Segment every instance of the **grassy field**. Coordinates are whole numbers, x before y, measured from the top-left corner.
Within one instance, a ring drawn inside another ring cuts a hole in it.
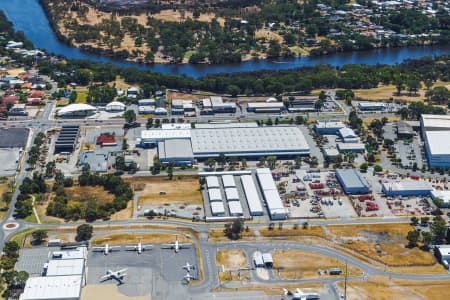
[[[362,224],[357,226],[345,225],[328,226],[331,233],[336,236],[337,241],[341,242],[343,246],[355,251],[362,255],[381,262],[389,266],[433,266],[435,263],[435,259],[430,252],[420,250],[419,248],[405,248],[408,242],[406,238],[408,232],[414,228],[408,224]]]
[[[134,191],[139,193],[139,205],[160,205],[178,203],[188,205],[203,205],[203,200],[200,191],[198,178],[195,176],[174,176],[172,181],[165,177],[145,178],[133,178],[130,182]],[[165,192],[165,195],[160,195],[160,192]]]
[[[216,257],[216,264],[219,266],[223,266],[224,272],[219,272],[219,279],[222,281],[237,281],[241,280],[247,276],[249,276],[249,271],[241,271],[237,272],[239,269],[248,267],[247,257],[244,251],[239,249],[224,249],[217,252]]]
[[[277,250],[272,254],[274,262],[274,269],[280,269],[278,276],[283,279],[310,278],[315,278],[319,277],[318,272],[319,269],[326,270],[335,267],[341,268],[345,273],[345,263],[337,260],[331,257],[311,252],[296,250]],[[348,265],[347,270],[348,276],[358,276],[363,274],[358,268]]]
[[[208,232],[208,236],[210,241],[212,242],[229,241],[228,236],[227,238],[224,234],[224,229],[209,229]],[[245,230],[241,233],[241,237],[244,239],[247,238],[251,238],[255,237],[255,233],[254,233],[253,229],[249,228],[247,232],[247,230]]]
[[[73,185],[75,186],[63,188],[71,200],[79,202],[83,202],[87,201],[91,199],[95,199],[98,204],[108,203],[113,201],[114,195],[110,193],[102,187],[98,186],[83,186]]]
[[[5,217],[7,212],[8,206],[2,201],[0,201],[0,220],[3,220]],[[0,196],[4,194],[3,193],[8,191],[8,185],[5,181],[5,183],[0,183]]]
[[[176,234],[162,234],[156,233],[154,234],[116,234],[106,235],[92,240],[90,244],[97,245],[102,245],[107,243],[112,245],[116,244],[135,244],[140,242],[145,243],[153,243],[157,244],[164,243],[170,243],[174,242],[176,238]],[[182,243],[186,243],[193,242],[184,236],[178,236],[178,241]]]
[[[425,285],[423,281],[414,281],[392,280],[385,277],[372,277],[365,281],[361,282],[357,281],[347,283],[347,300],[354,300],[364,299],[373,300],[387,300],[391,299],[414,300],[418,299],[429,300],[433,300],[448,299],[450,296],[450,291],[448,281],[427,281]],[[337,283],[342,291],[343,289],[343,282]]]

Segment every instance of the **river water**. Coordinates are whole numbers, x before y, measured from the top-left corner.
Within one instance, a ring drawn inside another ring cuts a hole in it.
[[[283,70],[306,66],[313,66],[319,64],[329,64],[335,66],[341,66],[347,64],[397,64],[408,58],[417,58],[423,56],[432,56],[446,53],[450,55],[450,45],[435,47],[408,47],[388,49],[379,49],[361,52],[350,52],[318,57],[303,57],[273,61],[266,60],[250,61],[234,64],[212,65],[198,65],[186,64],[182,65],[166,64],[142,65],[129,62],[116,61],[107,57],[97,56],[83,52],[76,48],[70,47],[58,41],[50,26],[44,11],[37,0],[0,0],[0,9],[4,11],[8,19],[14,24],[14,29],[22,31],[34,43],[35,47],[44,49],[49,53],[60,55],[74,59],[87,59],[98,62],[111,62],[118,66],[131,67],[167,74],[179,75],[183,74],[194,78],[217,73],[227,73],[262,70]]]

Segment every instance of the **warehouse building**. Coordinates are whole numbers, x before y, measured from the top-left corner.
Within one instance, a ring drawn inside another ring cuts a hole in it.
[[[420,181],[405,180],[401,181],[391,181],[382,183],[382,191],[386,196],[391,197],[395,197],[402,196],[400,197],[419,196],[425,196],[430,195],[432,189],[430,185],[424,181]]]
[[[84,259],[53,259],[48,262],[44,268],[44,272],[45,276],[58,276],[79,275],[84,275],[85,263]]]
[[[338,134],[340,129],[345,128],[346,126],[343,122],[336,120],[327,120],[325,121],[318,121],[314,124],[314,128],[317,134],[324,135],[333,135]]]
[[[283,102],[249,102],[251,103],[247,103],[247,110],[248,112],[261,113],[278,113],[282,112],[285,108]]]
[[[138,106],[154,106],[152,107],[156,106],[156,100],[154,99],[140,99],[142,100],[138,100]]]
[[[38,277],[30,277],[27,281],[23,292],[20,296],[19,300],[79,300],[81,296],[82,276],[78,275],[73,275],[71,276]]]
[[[435,249],[435,255],[439,260],[439,261],[445,265],[446,263],[448,267],[448,265],[450,261],[450,245],[436,245],[434,251]]]
[[[420,124],[422,132],[429,131],[446,131],[450,130],[450,115],[434,115],[422,114],[421,117]]]
[[[241,201],[232,201],[228,202],[229,212],[230,210],[230,216],[243,216],[243,211],[242,206],[240,202]]]
[[[287,219],[288,215],[287,211],[283,204],[274,181],[271,173],[270,169],[266,168],[258,169],[257,168],[256,172],[259,184],[261,188],[263,196],[268,208],[271,219],[276,220]]]
[[[441,208],[449,208],[450,206],[450,191],[448,190],[432,190],[430,194],[431,194],[432,200],[433,198],[435,204],[439,206]],[[440,201],[435,201],[438,199],[440,199]]]
[[[207,188],[209,189],[216,188],[220,188],[220,186],[219,181],[217,176],[207,176],[206,179]]]
[[[150,130],[143,130],[141,133],[141,138],[136,141],[143,147],[153,147],[158,145],[158,143],[164,141],[172,139],[191,139],[191,132],[189,129],[169,130],[155,129]]]
[[[339,131],[339,134],[344,142],[345,143],[355,143],[359,142],[359,139],[355,132],[350,128],[346,127],[345,128],[341,128]]]
[[[250,214],[253,216],[262,216],[263,214],[263,209],[259,195],[254,181],[251,175],[242,175],[240,178],[247,201],[249,208]]]
[[[361,143],[337,143],[337,148],[340,153],[364,153],[365,151],[365,144]]]
[[[170,140],[162,141],[158,143],[158,156],[161,163],[166,164],[172,163],[176,166],[192,166],[194,162],[194,159],[190,140],[186,139],[172,139]]]
[[[233,188],[225,188],[225,193],[227,201],[239,201],[240,197],[237,189],[232,187]]]
[[[316,104],[318,100],[319,100],[317,96],[303,96],[303,97],[291,100],[289,100],[289,109],[288,107],[289,112],[297,112],[312,111],[316,111]]]
[[[62,151],[71,152],[75,149],[78,137],[80,130],[80,126],[78,125],[64,125],[66,126],[62,126],[62,128],[59,133],[58,137],[55,143],[55,153],[62,152]]]
[[[211,202],[222,202],[222,196],[221,192],[219,188],[210,188],[212,189],[208,189],[208,194],[210,203]]]
[[[117,101],[113,101],[113,102],[108,103],[105,108],[106,111],[113,112],[120,112],[125,111],[126,107],[125,104]]]
[[[369,187],[368,183],[364,177],[358,172],[352,169],[336,169],[336,177],[343,189],[345,193],[350,194],[365,194],[369,193]]]
[[[236,111],[236,104],[233,102],[224,102],[222,97],[218,96],[211,96],[210,99],[213,113],[235,113]]]
[[[212,202],[210,203],[211,211],[212,215],[215,216],[224,216],[225,214],[225,209],[223,203],[223,202],[219,201],[221,202]]]
[[[450,129],[445,131],[426,131],[424,140],[426,156],[428,161],[429,167],[432,168],[436,167],[441,168],[450,168]]]
[[[70,104],[58,110],[57,115],[58,117],[67,118],[80,117],[84,117],[95,114],[97,110],[97,108],[87,104]]]
[[[396,129],[397,137],[401,139],[407,139],[411,138],[415,136],[415,132],[412,126],[408,122],[404,121],[398,121],[397,124]]]
[[[381,102],[376,102],[370,101],[364,102],[360,101],[359,103],[358,101],[358,109],[361,111],[384,111],[386,107],[385,103]]]
[[[236,187],[236,184],[234,180],[234,176],[232,175],[223,175],[222,178],[223,185],[225,188],[229,188]]]

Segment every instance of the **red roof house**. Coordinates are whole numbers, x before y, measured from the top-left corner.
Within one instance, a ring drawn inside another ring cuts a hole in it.
[[[19,102],[20,98],[16,96],[12,96],[12,95],[10,96],[5,96],[3,99],[3,104],[17,104]]]
[[[33,90],[29,92],[28,95],[29,98],[43,98],[45,96],[45,92],[43,91],[37,90]]]
[[[31,97],[27,98],[27,105],[39,105],[41,102],[41,98],[29,98]]]

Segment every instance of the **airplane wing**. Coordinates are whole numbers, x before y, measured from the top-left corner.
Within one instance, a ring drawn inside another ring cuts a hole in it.
[[[133,251],[137,250],[137,246],[135,245],[126,245],[125,247],[127,251]]]
[[[153,245],[147,244],[149,245],[142,245],[142,249],[149,250],[153,248]]]
[[[110,275],[105,275],[101,277],[100,280],[101,281],[102,281],[106,280],[110,278]]]
[[[109,251],[118,251],[121,247],[122,246],[109,246]]]
[[[180,243],[179,246],[180,250],[182,248],[188,248],[192,245],[189,243]]]
[[[174,242],[173,244],[162,244],[161,246],[162,248],[166,248],[167,250],[167,248],[171,249],[175,247],[175,246]]]
[[[123,276],[124,275],[126,275],[123,273],[127,271],[127,268],[124,268],[124,269],[117,271],[117,273]]]

